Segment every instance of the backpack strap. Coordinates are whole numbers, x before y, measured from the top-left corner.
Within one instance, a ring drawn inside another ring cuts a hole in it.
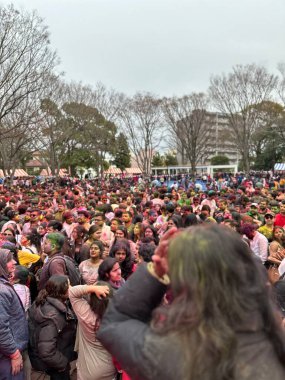
[[[33,252],[33,250],[31,248],[27,247],[24,248],[29,251],[33,254],[35,254],[35,252]]]
[[[50,272],[49,267],[50,269],[50,264],[54,261],[58,259],[62,260],[64,263],[64,265],[66,273],[67,273],[67,269],[64,257],[60,255],[56,255],[52,257],[48,260],[48,274],[50,277]]]

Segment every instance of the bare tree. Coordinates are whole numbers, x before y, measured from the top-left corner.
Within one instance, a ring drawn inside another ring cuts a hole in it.
[[[38,117],[37,112],[33,106],[38,102],[35,98],[33,103],[31,97],[29,97],[17,107],[17,110],[14,110],[5,116],[5,125],[2,125],[1,131],[6,136],[4,139],[0,139],[0,148],[1,166],[4,172],[4,175],[12,177],[17,167],[21,167],[23,163],[30,155],[34,150],[34,141],[36,140],[38,133],[38,124],[37,126]],[[11,131],[8,133],[5,131]]]
[[[41,18],[35,12],[31,13],[19,12],[11,5],[7,7],[0,7],[0,122],[3,126],[7,115],[21,105],[22,102],[26,102],[26,99],[36,93],[40,96],[41,91],[46,87],[46,79],[57,63],[56,53],[51,51],[49,45],[49,35],[46,27],[43,23]],[[10,133],[11,129],[6,129],[4,133]]]
[[[256,121],[258,114],[252,106],[270,100],[272,91],[277,88],[278,79],[275,75],[269,74],[264,67],[260,67],[254,64],[249,65],[238,65],[233,68],[232,72],[227,75],[214,76],[211,78],[209,92],[214,105],[218,110],[228,115],[229,125],[232,132],[232,136],[236,144],[242,159],[244,170],[248,173],[250,166],[250,155],[252,143],[252,137],[257,125]]]
[[[212,126],[210,123],[206,123],[206,118],[208,102],[207,96],[202,93],[193,93],[182,97],[164,98],[163,101],[163,108],[164,116],[170,132],[172,139],[175,143],[175,147],[182,156],[182,160],[183,162],[185,157],[190,163],[192,172],[194,175],[197,163],[203,159],[207,155],[210,134]]]
[[[80,82],[71,82],[64,85],[65,90],[62,99],[64,103],[68,103],[72,102],[85,104],[85,105],[94,107],[108,120],[112,122],[116,122],[123,97],[122,93],[119,93],[112,89],[107,89],[105,85],[100,82],[96,84],[95,88],[89,85],[85,85]]]
[[[121,126],[128,140],[130,149],[135,158],[138,165],[142,172],[148,175],[151,173],[151,163],[152,157],[155,151],[160,145],[163,138],[163,122],[161,108],[161,101],[155,96],[148,93],[146,94],[138,93],[131,98],[125,97],[119,112]]]
[[[278,68],[281,75],[281,78],[279,82],[278,91],[279,96],[283,104],[284,107],[285,105],[285,63],[283,62],[278,64]]]
[[[23,163],[35,148],[34,143],[38,135],[38,122],[40,103],[40,99],[48,85],[47,80],[58,61],[55,52],[50,51],[49,42],[49,35],[47,29],[42,20],[36,13],[19,12],[10,4],[8,7],[0,7],[0,135],[1,165],[5,174],[12,177],[17,166]]]
[[[55,102],[49,99],[43,99],[41,103],[40,120],[38,134],[36,141],[36,145],[38,149],[42,153],[41,158],[46,164],[46,166],[50,168],[52,175],[58,176],[61,165],[62,156],[66,150],[66,146],[73,133],[73,131],[70,126],[66,121],[61,109],[57,105]]]

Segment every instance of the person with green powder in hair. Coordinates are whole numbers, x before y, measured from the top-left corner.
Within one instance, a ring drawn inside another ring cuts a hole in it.
[[[41,271],[38,287],[39,291],[40,290],[44,289],[47,282],[50,277],[55,274],[60,275],[67,275],[66,267],[63,258],[62,248],[65,240],[64,236],[60,233],[48,233],[46,237],[43,248],[44,254],[46,257],[45,262]]]
[[[241,380],[266,379],[283,380],[285,376],[285,338],[281,317],[274,305],[271,295],[271,290],[262,265],[254,256],[237,233],[225,227],[210,223],[181,231],[172,229],[164,235],[153,257],[153,262],[139,268],[117,293],[111,301],[102,321],[97,336],[104,346],[120,363],[122,367],[132,379],[139,380],[163,379],[168,380]],[[169,287],[172,294],[172,302],[166,305],[161,302]]]

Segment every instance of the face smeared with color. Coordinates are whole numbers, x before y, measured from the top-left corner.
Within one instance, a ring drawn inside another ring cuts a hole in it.
[[[9,276],[10,278],[14,276],[15,270],[16,262],[13,258],[12,260],[8,261],[6,265],[8,273],[9,273]]]
[[[109,274],[110,279],[111,281],[116,282],[120,281],[122,277],[121,276],[121,269],[119,263],[115,263]]]
[[[117,262],[122,263],[126,258],[126,251],[122,249],[119,250],[115,252],[115,258],[119,261]]]
[[[100,247],[96,244],[92,244],[90,247],[90,258],[95,259],[101,258],[100,257]]]
[[[140,233],[140,229],[139,225],[136,224],[134,228],[134,233],[135,235],[139,235]]]
[[[144,237],[151,238],[153,237],[153,230],[152,232],[151,228],[146,228],[145,231],[144,235],[146,236]]]
[[[118,228],[119,224],[117,220],[112,220],[110,228],[112,232],[116,232],[116,231]]]
[[[84,214],[78,214],[77,221],[79,224],[84,224],[86,222],[86,218]]]
[[[118,229],[117,230],[115,233],[115,235],[116,239],[120,239],[124,238],[124,232],[122,230]]]
[[[100,240],[102,233],[102,229],[99,229],[92,234],[93,239],[98,240]]]
[[[284,231],[280,228],[276,228],[274,232],[274,237],[278,240],[280,240],[284,234]]]

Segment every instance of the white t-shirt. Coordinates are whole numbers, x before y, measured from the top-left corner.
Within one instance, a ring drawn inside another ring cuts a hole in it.
[[[30,291],[28,287],[24,285],[20,284],[14,284],[14,288],[18,295],[23,305],[25,311],[26,313],[28,309],[31,305],[31,302]]]

